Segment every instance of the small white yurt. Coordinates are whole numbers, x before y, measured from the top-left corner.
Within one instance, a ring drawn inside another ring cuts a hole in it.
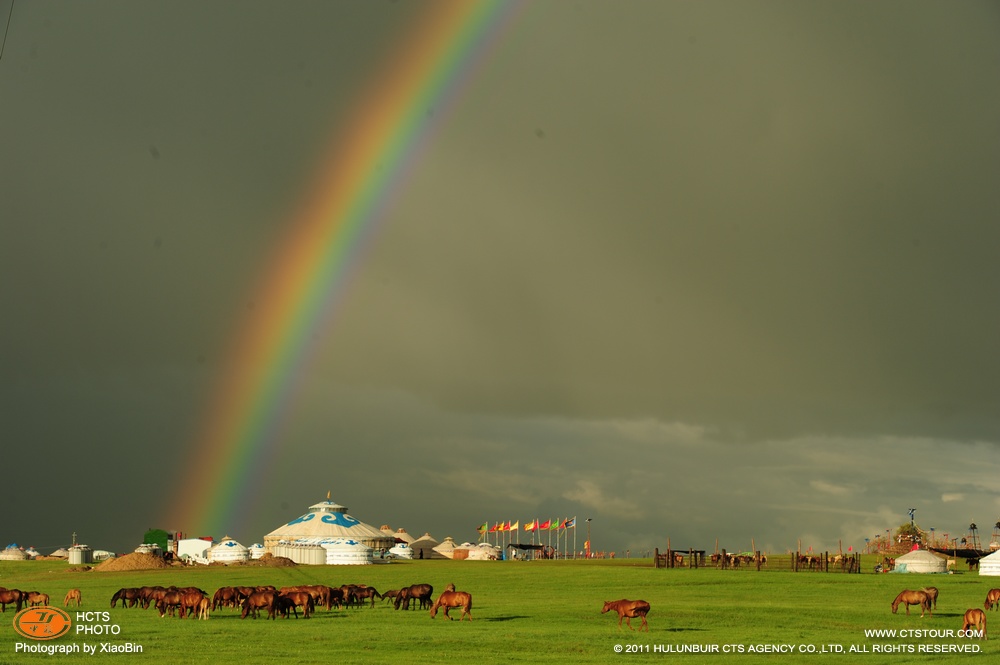
[[[26,560],[30,557],[15,543],[12,543],[5,548],[0,554],[0,560],[5,560],[9,561],[16,560]]]
[[[366,565],[374,563],[374,550],[360,541],[348,538],[336,538],[332,539],[325,539],[320,543],[326,552],[325,564],[330,565]]]
[[[25,551],[25,553],[29,559],[33,559],[41,555],[33,546],[29,546]]]
[[[447,558],[435,549],[441,544],[427,532],[423,536],[413,541],[410,545],[414,559],[442,559]]]
[[[260,543],[254,543],[249,547],[250,559],[255,560],[261,559],[266,551],[264,545]]]
[[[981,558],[979,562],[979,575],[984,576],[1000,576],[1000,550],[998,550],[985,557]]]
[[[454,559],[455,555],[456,544],[451,536],[447,536],[439,545],[433,548],[437,553],[449,559]]]
[[[917,549],[919,550],[913,550],[902,556],[896,558],[893,572],[898,573],[943,573],[947,572],[947,558],[929,551]]]
[[[68,550],[65,548],[60,548],[52,552],[49,556],[51,557],[68,558],[69,554]]]
[[[244,546],[226,535],[220,542],[210,547],[208,551],[208,561],[216,563],[241,563],[249,560],[249,550]]]
[[[114,553],[107,550],[99,549],[93,551],[93,558],[94,562],[99,562],[104,561],[108,559],[114,558]]]
[[[405,543],[397,543],[396,545],[389,549],[389,554],[396,558],[405,559],[413,559],[413,551],[409,544],[404,542]]]
[[[461,547],[465,548],[468,552],[467,560],[476,561],[498,560],[500,555],[500,548],[486,542],[482,542],[473,545],[469,543],[463,544]]]

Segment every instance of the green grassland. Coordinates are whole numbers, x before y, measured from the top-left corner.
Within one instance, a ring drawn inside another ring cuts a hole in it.
[[[941,634],[887,638],[866,638],[869,629],[960,630],[965,609],[982,606],[987,591],[1000,581],[965,572],[950,575],[874,574],[867,559],[862,574],[791,572],[774,556],[767,570],[653,569],[650,560],[464,562],[418,561],[366,566],[230,567],[196,567],[127,572],[77,571],[60,562],[0,562],[0,586],[47,592],[58,607],[69,588],[81,588],[85,611],[107,611],[121,633],[107,636],[70,635],[47,644],[139,643],[142,654],[51,655],[17,653],[15,643],[27,643],[12,630],[13,609],[8,607],[0,633],[0,663],[70,662],[103,663],[161,662],[182,663],[341,663],[440,662],[458,658],[480,663],[602,663],[669,658],[673,662],[971,663],[1000,653],[994,641],[968,640]],[[474,595],[473,622],[431,619],[426,611],[397,611],[381,600],[373,608],[320,611],[311,619],[242,620],[234,610],[216,610],[208,621],[159,617],[154,610],[110,608],[110,597],[121,587],[149,585],[197,586],[211,593],[226,585],[366,584],[384,590],[425,581],[435,586],[435,595],[449,583]],[[618,628],[616,615],[600,613],[604,600],[645,598],[651,605],[648,634]],[[901,589],[934,585],[940,589],[939,605],[932,617],[891,613],[890,602]],[[874,653],[875,648],[917,649],[921,644],[943,649],[955,645],[978,645],[980,653]],[[661,651],[686,645],[717,645],[719,653],[681,653]],[[793,654],[758,652],[763,645],[793,645]],[[726,645],[744,651],[724,654]]]

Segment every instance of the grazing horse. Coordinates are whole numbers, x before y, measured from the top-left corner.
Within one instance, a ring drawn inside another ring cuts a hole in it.
[[[310,618],[315,609],[315,602],[313,596],[305,591],[289,591],[280,592],[276,600],[280,602],[279,610],[281,609],[284,617],[288,619],[288,610],[290,609],[295,613],[296,619],[298,616],[296,607],[303,607],[303,618]]]
[[[410,609],[410,599],[416,599],[419,603],[419,609],[426,609],[430,607],[432,603],[433,586],[429,584],[416,584],[400,589],[398,594],[394,603],[394,607],[398,610],[402,604],[403,609]]]
[[[235,609],[239,601],[239,593],[233,586],[221,587],[213,594],[212,603],[212,610],[228,607]]]
[[[64,607],[69,605],[72,600],[76,602],[78,608],[81,604],[81,593],[79,589],[74,588],[68,591],[65,597],[64,602]]]
[[[931,607],[930,598],[926,592],[918,590],[904,590],[898,594],[891,605],[892,609],[892,613],[896,614],[898,606],[902,603],[905,604],[906,614],[909,615],[909,605],[921,605],[921,617],[923,617],[925,612],[930,613]]]
[[[241,618],[245,619],[251,612],[256,620],[259,609],[267,609],[269,619],[275,619],[275,613],[276,599],[278,594],[274,591],[254,591],[243,601]]]
[[[938,596],[938,589],[935,587],[927,587],[920,590],[925,592],[934,609],[936,609],[936,605]]]
[[[984,605],[984,609],[988,610],[992,609],[995,610],[1000,604],[1000,589],[992,589],[988,591]]]
[[[207,620],[211,611],[212,603],[206,596],[203,596],[196,609],[197,617],[199,619]]]
[[[120,588],[113,596],[111,600],[111,607],[114,608],[118,600],[122,601],[123,607],[135,607],[136,603],[141,602],[140,588]],[[79,591],[77,590],[77,600],[79,601]],[[69,598],[69,594],[67,594],[67,599]]]
[[[49,605],[49,595],[36,591],[31,591],[29,592],[25,592],[25,597],[28,607],[37,606],[45,606]]]
[[[980,639],[987,639],[986,630],[986,615],[984,611],[979,609],[968,609],[964,614],[962,631],[966,631],[970,628],[975,628],[980,634]]]
[[[17,612],[20,612],[25,601],[25,594],[21,590],[15,589],[9,589],[0,587],[0,612],[6,612],[6,604],[15,604]]]
[[[444,617],[453,620],[449,615],[449,609],[458,607],[462,607],[462,613],[459,622],[467,616],[471,622],[472,595],[466,592],[455,591],[452,584],[448,586],[452,588],[442,593],[432,606],[430,610],[430,617],[435,618],[439,607],[443,609]]]
[[[603,606],[602,613],[606,613],[610,610],[616,610],[619,616],[619,627],[620,629],[623,617],[631,630],[635,630],[630,623],[630,618],[640,617],[642,621],[639,631],[645,626],[647,632],[649,632],[646,616],[650,609],[650,604],[643,600],[632,600],[623,599],[615,601],[606,601]]]

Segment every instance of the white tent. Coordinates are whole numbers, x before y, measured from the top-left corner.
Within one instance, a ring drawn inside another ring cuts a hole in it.
[[[12,543],[5,548],[0,554],[0,560],[26,560],[30,557],[15,543]]]
[[[203,538],[188,538],[176,540],[176,555],[179,559],[184,560],[190,559],[201,564],[209,564],[208,553],[213,544],[212,540],[207,540]]]
[[[409,544],[404,542],[405,543],[398,543],[389,550],[390,554],[397,558],[408,559],[413,559],[413,551]]]
[[[445,557],[450,559],[454,559],[454,551],[456,547],[456,544],[451,536],[446,536],[446,539],[437,546],[433,548],[436,552]]]
[[[984,576],[1000,576],[1000,550],[999,550],[979,560],[979,575]]]
[[[208,552],[208,559],[212,562],[230,563],[239,562],[245,562],[249,560],[249,550],[244,546],[226,535],[219,543],[212,545]]]
[[[442,559],[447,558],[435,549],[441,544],[428,533],[425,533],[423,536],[413,541],[410,545],[413,554],[412,555],[414,559]]]
[[[900,573],[943,573],[947,571],[947,558],[926,550],[914,550],[904,555],[896,558],[893,572]]]

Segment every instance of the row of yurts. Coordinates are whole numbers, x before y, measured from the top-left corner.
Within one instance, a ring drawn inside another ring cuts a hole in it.
[[[457,545],[450,536],[438,543],[429,533],[415,539],[402,528],[394,532],[387,526],[376,528],[348,515],[344,506],[327,500],[310,506],[308,512],[267,534],[263,544],[257,543],[247,547],[227,536],[218,543],[206,538],[179,539],[171,543],[174,556],[185,561],[202,564],[243,562],[263,557],[265,553],[288,558],[298,564],[367,564],[403,559],[493,560],[499,558],[500,549],[487,543]],[[94,551],[85,545],[75,545],[65,552],[70,564],[82,564],[104,559],[109,553]],[[12,544],[0,553],[0,559],[31,559],[30,553]],[[159,545],[143,544],[135,552],[159,553]]]

